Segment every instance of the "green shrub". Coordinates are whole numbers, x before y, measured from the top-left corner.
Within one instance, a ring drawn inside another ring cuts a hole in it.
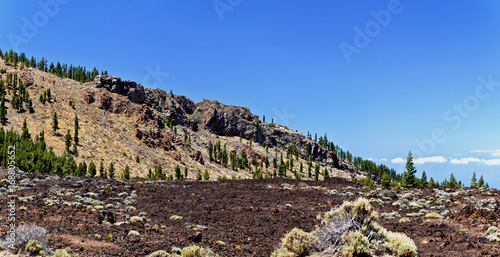
[[[63,249],[58,249],[54,252],[56,253],[52,256],[55,257],[71,257],[71,256],[68,252],[67,250]]]
[[[290,252],[285,248],[280,248],[272,252],[271,257],[296,257],[299,256],[295,253]]]
[[[288,232],[282,240],[282,246],[289,251],[297,254],[298,255],[303,255],[308,253],[314,246],[318,239],[316,236],[311,233],[308,233],[298,228],[295,228]]]
[[[500,232],[500,231],[497,227],[493,226],[491,226],[491,228],[490,226],[486,232],[486,235],[494,234]]]
[[[147,257],[167,257],[171,254],[169,254],[165,251],[161,250],[157,250],[159,251],[156,251],[148,255]]]
[[[143,222],[143,219],[141,217],[137,216],[133,216],[130,218],[130,222],[133,223],[139,222]]]
[[[345,202],[339,207],[330,211],[325,213],[323,218],[322,223],[326,224],[331,222],[332,217],[337,216],[342,218],[351,217],[355,217],[355,221],[362,224],[367,222],[373,218],[376,218],[373,212],[373,215],[371,206],[369,202],[366,198],[360,197],[354,202]]]
[[[202,248],[198,246],[193,245],[193,246],[186,247],[182,249],[181,254],[182,257],[204,257],[205,255],[205,250]]]
[[[426,213],[425,218],[434,218],[438,219],[442,217],[437,213],[433,212],[427,214]]]
[[[360,232],[359,231],[355,232],[349,231],[351,232],[344,233],[343,237],[342,238],[342,242],[344,246],[342,248],[342,253],[347,257],[352,257],[365,252],[370,246],[370,244],[367,238]]]
[[[43,246],[36,240],[29,240],[27,244],[26,245],[26,251],[27,251],[33,254],[38,254],[42,249],[43,251]]]
[[[403,234],[399,233],[392,232],[388,232],[387,237],[387,241],[385,245],[392,253],[398,256],[411,257],[415,257],[417,254],[417,248],[413,241],[407,236]]]
[[[139,236],[140,234],[138,231],[134,230],[130,230],[128,234],[128,236]]]

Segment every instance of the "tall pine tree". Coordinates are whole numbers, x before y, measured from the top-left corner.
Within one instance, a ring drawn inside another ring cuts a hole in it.
[[[53,116],[52,123],[52,127],[54,132],[57,132],[57,129],[59,129],[58,124],[57,114],[55,111]]]
[[[406,166],[406,170],[404,173],[403,182],[403,186],[407,188],[415,187],[417,179],[415,175],[416,171],[417,171],[415,167],[414,168],[413,157],[411,151],[410,151],[407,158]]]

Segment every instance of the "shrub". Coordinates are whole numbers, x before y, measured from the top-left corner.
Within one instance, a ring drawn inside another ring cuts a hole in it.
[[[295,228],[288,232],[282,240],[282,246],[289,251],[297,254],[298,255],[303,255],[308,253],[313,247],[319,238],[311,233],[308,233],[299,228]]]
[[[139,236],[140,234],[138,231],[134,230],[130,230],[128,234],[128,236]]]
[[[141,217],[137,216],[133,216],[130,218],[130,222],[133,223],[139,222],[143,222],[143,219]]]
[[[71,256],[68,252],[67,250],[61,249],[57,249],[55,252],[54,257],[71,257]]]
[[[159,251],[156,251],[148,255],[147,257],[167,257],[170,255],[165,251],[161,250],[157,250]]]
[[[182,249],[181,254],[182,257],[204,257],[205,255],[205,250],[202,248],[198,246],[193,245],[193,246],[186,247]]]
[[[500,232],[500,231],[497,227],[493,226],[492,226],[488,228],[486,232],[486,235],[494,234]]]
[[[378,219],[378,214],[373,210],[368,200],[364,198],[360,198],[353,202],[346,202],[324,214],[320,224],[313,233],[318,239],[313,250],[328,255],[337,255],[340,251],[345,256],[355,256],[362,253],[374,251],[378,253],[382,251],[389,251],[399,256],[407,256],[412,257],[416,255],[417,250],[413,240],[402,234],[388,232],[387,230],[374,221]]]
[[[324,214],[324,219],[323,217],[322,223],[326,224],[331,222],[332,217],[337,216],[342,217],[340,218],[347,217],[353,217],[357,222],[362,224],[368,222],[364,219],[370,218],[372,211],[371,206],[369,202],[366,198],[360,197],[354,202],[345,202],[339,207],[328,212]]]
[[[41,251],[43,250],[43,246],[36,240],[29,240],[27,244],[26,245],[26,251],[31,253],[33,254],[37,254]]]
[[[413,241],[410,238],[403,234],[399,233],[392,232],[388,232],[387,237],[387,241],[385,245],[392,253],[398,256],[413,257],[417,255],[417,248]]]
[[[125,209],[126,212],[132,212],[136,210],[137,209],[133,206],[127,206]]]
[[[344,246],[342,248],[342,253],[347,257],[352,257],[364,252],[369,248],[370,244],[368,240],[361,232],[357,231],[358,232],[351,232],[353,231],[346,233],[345,232],[342,238],[342,242]]]
[[[425,218],[434,218],[438,219],[442,217],[437,213],[433,212],[427,214],[426,213]]]
[[[285,248],[280,248],[272,252],[271,257],[297,257],[297,254],[295,253],[290,252]]]
[[[318,226],[314,232],[314,234],[318,239],[316,246],[317,250],[321,251],[326,254],[335,254],[341,245],[342,239],[343,234],[348,231],[354,230],[357,226],[351,217],[346,217],[334,216],[329,223]]]
[[[25,224],[16,228],[15,232],[15,236],[16,240],[13,244],[13,248],[10,248],[12,252],[16,253],[28,249],[27,245],[29,242],[31,248],[35,247],[35,243],[29,241],[36,241],[40,246],[41,244],[41,248],[47,252],[49,250],[46,246],[47,240],[47,231],[42,227],[36,225],[30,224]],[[0,243],[5,246],[6,245],[6,241]]]

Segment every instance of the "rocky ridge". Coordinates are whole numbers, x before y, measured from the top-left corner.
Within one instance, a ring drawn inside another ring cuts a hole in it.
[[[162,90],[145,88],[136,82],[122,79],[114,76],[101,75],[96,77],[94,81],[87,84],[99,89],[97,97],[90,92],[84,95],[84,100],[89,104],[97,98],[99,108],[115,113],[126,113],[130,115],[137,115],[138,119],[135,125],[137,129],[136,136],[151,146],[159,146],[169,150],[174,149],[171,138],[166,127],[166,122],[170,117],[173,125],[189,127],[193,132],[202,129],[220,136],[241,137],[259,144],[264,144],[268,146],[284,148],[289,145],[295,145],[301,157],[304,158],[308,149],[313,161],[323,162],[329,166],[340,169],[356,169],[343,163],[334,152],[325,149],[312,139],[278,124],[271,124],[262,122],[257,115],[252,114],[248,107],[225,105],[215,100],[206,100],[196,103],[184,96],[169,94]],[[151,128],[146,132],[144,124],[149,124]]]

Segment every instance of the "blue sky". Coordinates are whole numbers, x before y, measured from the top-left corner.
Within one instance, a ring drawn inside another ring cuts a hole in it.
[[[204,1],[183,0],[161,1],[98,1],[42,0],[30,2],[2,1],[0,11],[0,47],[3,51],[13,48],[30,56],[108,70],[110,74],[137,81],[148,87],[156,87],[189,97],[195,101],[214,99],[226,104],[246,106],[254,113],[304,133],[328,134],[330,140],[357,155],[384,163],[400,172],[405,169],[399,158],[405,159],[410,150],[416,154],[417,169],[442,182],[452,171],[457,178],[469,185],[472,172],[483,175],[490,186],[500,187],[500,38],[500,2],[491,0],[474,2],[462,1],[300,1],[226,0]]]

